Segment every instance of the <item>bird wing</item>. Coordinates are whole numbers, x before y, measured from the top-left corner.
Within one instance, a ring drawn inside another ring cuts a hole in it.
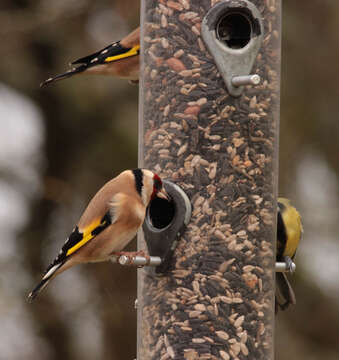
[[[277,252],[276,256],[278,261],[281,261],[283,257],[285,248],[286,248],[287,237],[285,225],[282,216],[280,209],[281,208],[278,208],[277,217]]]
[[[112,222],[112,216],[110,210],[100,219],[96,220],[80,231],[77,225],[66,241],[58,255],[50,265],[49,265],[44,274],[44,279],[49,277],[49,273],[53,273],[59,265],[64,263],[70,255],[71,255],[100,233],[115,221],[115,218]]]
[[[72,65],[81,64],[86,64],[92,62],[90,61],[97,57],[101,55],[99,54],[104,54],[108,52],[110,48],[115,46],[115,45],[119,43],[120,42],[115,42],[96,52],[92,54],[90,54],[84,57],[80,58],[76,60],[71,63]]]
[[[68,240],[63,247],[62,251],[66,253],[66,256],[69,256],[80,248],[110,225],[112,224],[111,217],[109,212],[100,220],[96,220],[82,231],[84,232],[79,232],[79,230],[76,226],[76,228],[71,235]]]
[[[69,263],[69,260],[77,251],[111,225],[117,221],[119,216],[118,205],[119,205],[118,201],[114,201],[120,194],[116,194],[112,199],[109,210],[104,201],[101,207],[97,207],[97,211],[96,214],[104,214],[100,219],[100,215],[94,220],[85,222],[85,224],[83,224],[80,219],[79,223],[72,232],[64,244],[58,255],[54,260],[47,268],[40,283],[36,286],[28,296],[28,301],[32,302],[40,292],[61,269],[65,269]],[[85,215],[88,210],[88,207],[84,213]]]
[[[76,74],[82,73],[89,69],[93,68],[94,66],[107,64],[123,59],[128,58],[139,55],[140,49],[140,44],[130,47],[126,47],[120,44],[120,42],[117,42],[110,45],[99,51],[89,55],[76,60],[71,65],[78,65],[69,70],[64,73],[49,78],[41,83],[39,87],[43,87],[53,82],[68,78]]]
[[[99,51],[89,55],[76,60],[71,64],[73,65],[80,64],[84,64],[88,66],[88,67],[93,66],[99,64],[103,64],[119,60],[125,58],[138,55],[140,50],[140,45],[138,44],[132,47],[126,47],[120,44],[120,42],[116,42],[112,44]]]
[[[47,268],[41,281],[32,291],[28,296],[28,301],[32,302],[40,292],[49,282],[57,272],[66,262],[70,256],[90,240],[100,233],[112,223],[111,213],[107,212],[102,219],[94,222],[87,227],[82,231],[80,231],[77,225],[66,241],[58,255],[51,264]]]
[[[120,192],[116,192],[116,188],[120,185],[113,180],[105,185],[93,198],[84,212],[78,224],[68,238],[62,248],[59,254],[45,272],[46,275],[54,266],[63,262],[70,256],[76,252],[91,240],[112,224],[116,223],[120,218],[133,219],[132,213],[125,210],[129,209],[129,206],[123,207],[123,203],[133,204],[133,199]],[[125,208],[124,212],[121,210]]]
[[[289,305],[295,305],[296,303],[296,297],[292,287],[287,278],[286,274],[282,273],[276,273],[276,313],[279,309],[283,310],[287,309]]]
[[[277,258],[280,262],[283,256],[289,256],[292,260],[295,255],[302,235],[303,229],[300,215],[296,208],[292,206],[289,200],[284,198],[278,198],[277,231]]]

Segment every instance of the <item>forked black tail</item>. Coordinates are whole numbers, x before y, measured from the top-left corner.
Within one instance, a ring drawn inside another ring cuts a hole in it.
[[[296,303],[296,298],[293,289],[288,280],[286,274],[277,272],[279,273],[276,273],[276,313],[277,313],[279,309],[283,310],[287,309],[289,305],[295,305]]]
[[[29,293],[27,300],[28,302],[32,302],[42,290],[46,287],[49,282],[54,276],[56,271],[65,263],[66,259],[63,260],[63,261],[51,267],[44,276],[40,283]]]
[[[68,78],[74,75],[82,72],[86,70],[89,67],[85,64],[75,67],[70,70],[66,72],[50,78],[44,81],[40,84],[40,87],[43,87],[48,85],[54,82],[64,79]]]

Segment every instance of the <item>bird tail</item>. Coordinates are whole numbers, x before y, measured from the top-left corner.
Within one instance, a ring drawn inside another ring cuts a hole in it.
[[[41,87],[47,86],[48,85],[54,82],[68,78],[76,74],[83,72],[87,69],[88,65],[84,64],[77,67],[72,68],[72,69],[67,71],[67,72],[57,75],[54,77],[49,78],[41,83],[40,86]]]
[[[276,313],[277,313],[279,309],[283,310],[287,309],[289,305],[295,305],[296,303],[296,297],[292,287],[289,282],[285,273],[276,273]]]
[[[41,281],[29,294],[27,300],[29,302],[33,302],[33,301],[38,295],[47,285],[52,279],[56,274],[56,271],[61,268],[61,266],[65,263],[66,259],[65,260],[61,262],[56,264],[49,269],[48,269],[46,273],[43,277]]]

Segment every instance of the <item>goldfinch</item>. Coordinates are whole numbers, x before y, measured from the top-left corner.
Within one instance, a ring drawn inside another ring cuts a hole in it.
[[[125,171],[105,184],[96,194],[89,203],[75,228],[66,241],[58,255],[48,267],[41,281],[28,296],[28,300],[32,301],[47,284],[57,275],[75,265],[82,263],[105,261],[112,257],[122,255],[121,250],[133,239],[144,220],[146,209],[150,201],[156,197],[168,199],[168,196],[162,185],[162,181],[158,175],[146,169],[135,169]]]
[[[140,28],[137,28],[127,36],[120,41],[111,44],[99,51],[74,61],[70,65],[77,65],[66,72],[46,80],[40,84],[41,87],[72,76],[78,74],[110,75],[122,78],[127,79],[133,82],[137,82],[139,78],[139,63],[140,41]]]
[[[295,256],[303,231],[303,229],[300,215],[296,209],[291,205],[290,200],[283,198],[278,198],[277,229],[277,253],[276,260],[280,262],[285,262],[288,269],[292,272],[292,261]],[[276,273],[276,313],[279,309],[283,310],[287,309],[290,304],[295,305],[296,303],[296,298],[293,289],[290,284],[285,273]]]

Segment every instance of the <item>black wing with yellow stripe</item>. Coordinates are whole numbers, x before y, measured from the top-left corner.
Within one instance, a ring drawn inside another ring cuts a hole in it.
[[[103,218],[99,221],[94,223],[89,226],[81,233],[77,225],[63,246],[60,252],[51,265],[47,269],[44,274],[47,274],[51,268],[67,259],[67,257],[71,255],[84,245],[90,240],[96,236],[100,233],[111,224],[111,216],[108,211]]]
[[[86,71],[88,69],[97,65],[101,65],[116,61],[133,56],[139,55],[140,49],[140,45],[138,44],[130,48],[122,46],[120,42],[116,42],[106,47],[99,51],[84,57],[78,59],[73,62],[72,61],[72,65],[79,65],[66,72],[50,78],[46,80],[40,84],[41,87],[45,86],[53,82],[67,78],[79,73]]]
[[[69,256],[70,256],[90,240],[100,233],[112,223],[111,215],[108,211],[103,218],[99,221],[95,222],[90,225],[82,232],[80,232],[78,226],[77,226],[66,241],[57,257],[54,260],[48,267],[44,274],[43,278],[37,286],[33,290],[28,296],[28,302],[32,302],[39,293],[48,283],[52,278],[56,271],[63,266],[67,260]]]
[[[131,48],[128,48],[121,45],[119,41],[112,44],[97,52],[82,58],[75,60],[72,65],[80,64],[84,64],[88,66],[88,67],[93,66],[97,64],[103,64],[119,60],[128,57],[134,56],[139,54],[140,45],[137,45]]]

